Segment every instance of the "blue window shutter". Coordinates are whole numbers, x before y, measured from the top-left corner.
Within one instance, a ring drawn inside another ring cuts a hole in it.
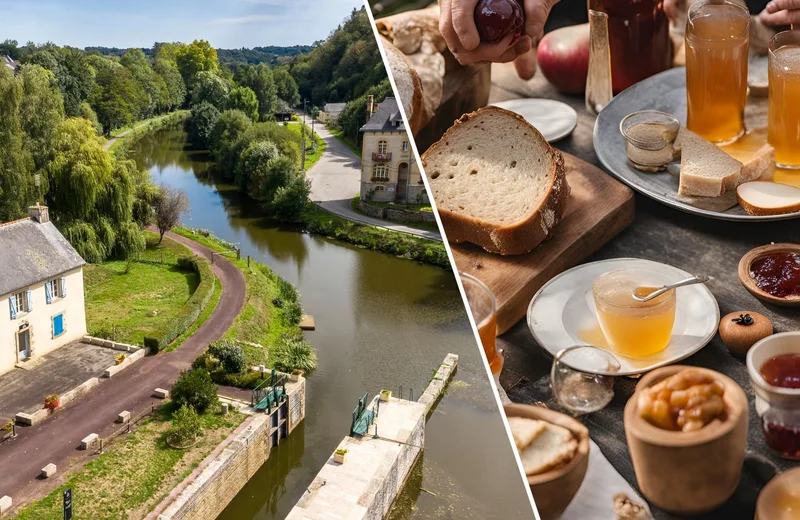
[[[9,298],[10,313],[10,317],[12,320],[16,319],[16,296],[12,295]]]
[[[46,303],[49,304],[53,303],[52,302],[52,298],[51,287],[50,281],[47,281],[45,284]]]
[[[26,296],[27,298],[27,311],[30,312],[33,310],[33,303],[32,290],[27,290]]]
[[[64,333],[63,318],[63,314],[60,314],[53,317],[53,336],[55,337],[59,336]]]
[[[67,296],[66,285],[66,277],[62,277],[61,280],[61,291],[60,296],[63,298]]]

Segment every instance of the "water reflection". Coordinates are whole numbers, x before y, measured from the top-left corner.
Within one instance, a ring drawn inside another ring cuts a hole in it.
[[[191,201],[191,210],[184,220],[188,226],[208,229],[221,238],[240,245],[243,254],[267,265],[296,286],[302,295],[304,310],[315,317],[317,330],[306,333],[306,339],[318,349],[319,369],[310,377],[307,388],[307,415],[301,427],[272,453],[271,457],[221,515],[221,520],[284,519],[349,429],[352,409],[364,392],[377,393],[381,388],[413,390],[417,397],[448,352],[459,353],[460,361],[457,377],[426,427],[426,452],[421,466],[422,492],[411,484],[398,508],[399,518],[531,519],[530,508],[488,381],[453,275],[444,270],[297,231],[265,218],[258,210],[257,204],[230,186],[216,183],[210,173],[212,164],[206,152],[186,149],[186,134],[177,128],[161,131],[142,140],[132,152],[139,165],[150,169],[154,181],[184,190]]]

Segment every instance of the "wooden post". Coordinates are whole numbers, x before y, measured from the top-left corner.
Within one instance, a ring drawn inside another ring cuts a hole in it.
[[[239,248],[237,248],[237,260],[240,260],[241,258],[241,249]]]
[[[250,255],[248,255],[247,260],[248,269],[250,266]]]

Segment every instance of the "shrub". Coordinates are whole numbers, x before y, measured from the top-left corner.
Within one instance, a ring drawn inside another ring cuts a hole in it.
[[[273,298],[272,303],[274,307],[278,308],[282,308],[284,304],[284,301],[280,296]]]
[[[226,340],[221,340],[211,344],[207,352],[219,361],[226,372],[230,374],[237,374],[245,371],[246,362],[244,353],[242,347],[233,342]]]
[[[282,314],[283,320],[286,325],[298,325],[302,317],[302,309],[298,301],[293,301],[285,304],[282,310]]]
[[[206,101],[192,107],[188,127],[189,139],[194,146],[198,148],[208,148],[211,142],[211,136],[215,125],[220,116],[219,110],[211,104]]]
[[[253,371],[237,374],[230,374],[222,370],[217,370],[211,374],[212,380],[216,383],[220,385],[249,389],[253,389],[263,382],[263,380],[260,372]]]
[[[192,364],[192,368],[196,368],[203,369],[211,373],[218,369],[220,365],[219,361],[207,353],[205,353],[196,358]]]
[[[196,368],[182,372],[173,386],[171,394],[174,402],[179,406],[190,406],[199,413],[205,412],[217,399],[217,386],[212,380],[210,374],[204,369]]]
[[[167,436],[170,442],[176,445],[181,446],[192,443],[196,438],[202,427],[198,414],[192,407],[184,404],[177,411],[173,413],[172,420],[172,424],[167,433]]]
[[[155,352],[163,349],[192,325],[207,306],[213,294],[217,280],[211,269],[207,260],[194,257],[180,257],[177,261],[179,267],[186,270],[193,270],[199,274],[201,281],[194,293],[182,308],[176,317],[165,324],[151,336],[144,338],[144,345]]]
[[[311,345],[297,337],[288,336],[284,338],[280,344],[272,349],[270,356],[273,368],[280,371],[290,373],[297,369],[301,369],[308,373],[316,369],[317,365],[317,356],[315,350]]]
[[[14,430],[14,425],[15,423],[13,419],[12,419],[3,424],[2,428],[0,428],[3,432],[10,433]]]
[[[49,409],[47,410],[53,411],[60,406],[60,397],[56,394],[52,394],[44,397],[44,408]]]

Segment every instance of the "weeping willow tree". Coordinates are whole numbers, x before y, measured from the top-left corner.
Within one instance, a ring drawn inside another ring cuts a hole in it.
[[[31,155],[24,147],[24,135],[19,116],[19,109],[22,99],[22,84],[7,67],[3,66],[0,69],[0,222],[8,221],[22,217],[26,214],[26,208],[31,201],[33,194],[33,177],[31,173],[33,162]]]
[[[71,118],[65,120],[58,126],[53,144],[53,160],[47,165],[49,188],[46,197],[52,219],[67,239],[87,262],[99,262],[114,254],[125,256],[144,249],[145,243],[139,228],[133,219],[133,211],[137,188],[135,175],[136,167],[129,161],[114,161],[103,148],[103,140],[97,136],[91,122],[82,118]]]

